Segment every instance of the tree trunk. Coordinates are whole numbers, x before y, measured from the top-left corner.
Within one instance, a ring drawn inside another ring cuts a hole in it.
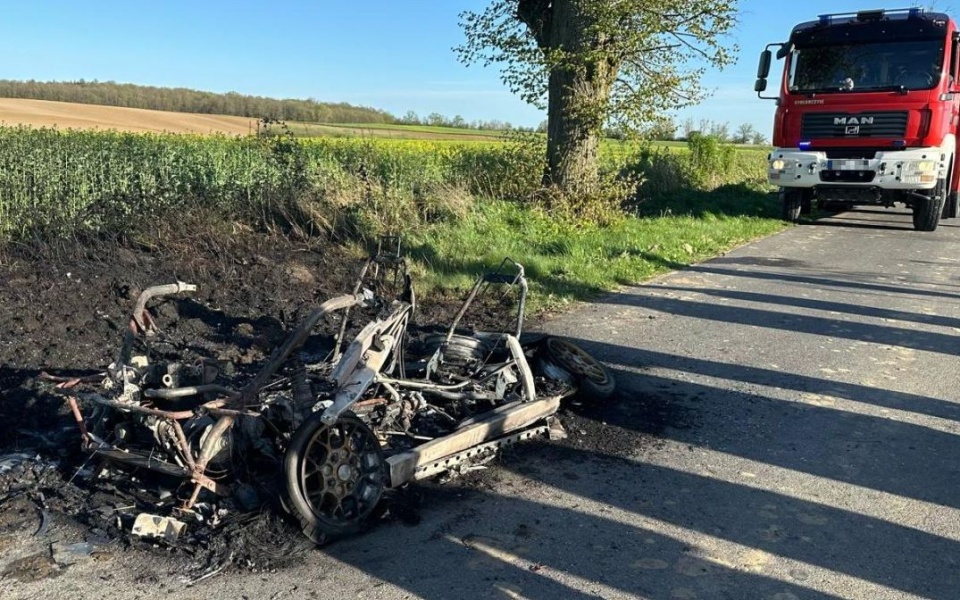
[[[554,0],[544,46],[568,52],[581,58],[554,67],[550,72],[548,94],[548,129],[547,170],[544,175],[544,184],[557,186],[567,193],[587,193],[597,188],[599,180],[599,141],[605,119],[607,103],[617,71],[616,66],[607,61],[582,57],[605,41],[590,33],[593,23],[582,7],[582,0]]]
[[[588,192],[596,187],[599,179],[599,135],[582,117],[578,108],[591,95],[589,84],[582,75],[557,69],[550,74],[549,85],[548,118],[547,170],[544,175],[544,185],[555,185],[567,192],[578,193]]]

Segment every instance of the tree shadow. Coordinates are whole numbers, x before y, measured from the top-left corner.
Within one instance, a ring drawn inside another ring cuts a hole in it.
[[[619,459],[606,459],[575,448],[554,446],[519,450],[520,456],[508,463],[508,468],[530,474],[536,481],[579,498],[592,499],[611,509],[651,519],[789,559],[923,597],[951,598],[960,582],[960,574],[947,565],[955,565],[960,542],[855,512],[729,481],[719,477],[661,466]],[[584,477],[569,477],[569,469],[578,465],[592,465],[602,461],[602,469]],[[710,471],[694,459],[686,465],[690,470]],[[540,458],[528,469],[528,452]],[[744,590],[741,597],[765,597]],[[794,580],[804,581],[803,573],[793,573]],[[902,549],[911,548],[907,557]]]
[[[887,320],[909,322],[939,327],[960,328],[960,319],[935,315],[910,312],[865,305],[834,302],[795,296],[788,296],[738,291],[725,289],[697,288],[661,285],[656,289],[701,294],[712,297],[749,302],[788,306],[810,310],[834,312]]]
[[[577,340],[577,343],[603,354],[614,363],[641,370],[642,375],[620,369],[615,369],[627,385],[642,378],[646,381],[648,372],[661,369],[678,371],[696,376],[725,379],[744,384],[771,386],[800,393],[816,393],[890,409],[911,412],[932,417],[960,422],[960,404],[920,395],[807,376],[780,370],[767,369],[660,352],[647,349],[631,349],[624,355],[620,346]],[[660,380],[655,383],[652,388],[676,388],[672,381],[668,382]],[[619,403],[614,405],[622,407],[630,404]],[[678,393],[683,396],[682,388]],[[624,358],[630,361],[628,366]]]
[[[956,487],[960,477],[960,466],[952,458],[960,454],[960,436],[925,426],[757,392],[741,384],[800,390],[809,394],[836,397],[856,396],[854,401],[906,411],[914,411],[960,422],[960,406],[928,398],[913,406],[916,396],[804,377],[634,349],[613,344],[573,340],[598,358],[623,368],[615,368],[619,401],[587,415],[604,423],[630,431],[647,432],[646,420],[671,417],[660,435],[668,439],[823,478],[954,508],[960,508]],[[736,383],[728,389],[716,387],[707,377],[719,377]],[[685,373],[677,378],[659,374],[664,371]]]
[[[373,578],[402,588],[419,597],[574,598],[618,596],[660,598],[800,598],[873,597],[870,592],[881,588],[891,597],[904,594],[951,599],[960,581],[956,565],[960,542],[852,511],[682,470],[608,456],[566,445],[527,443],[504,456],[502,466],[508,473],[489,472],[482,481],[463,484],[425,485],[421,524],[415,527],[385,525],[361,537],[342,541],[325,550],[331,556]],[[852,579],[866,582],[854,593],[849,587]]]
[[[841,211],[829,211],[819,210],[814,214],[804,218],[799,223],[803,225],[811,225],[883,231],[897,231],[904,230],[915,231],[912,221],[912,213],[908,210],[862,207],[855,207],[850,209]],[[940,221],[938,227],[951,228],[960,227],[960,221],[944,220]],[[937,238],[935,233],[932,237],[930,232],[917,232],[920,236]]]
[[[642,200],[636,209],[639,216],[654,217],[665,214],[688,215],[696,217],[713,216],[752,217],[774,219],[778,217],[779,206],[776,195],[745,183],[723,184],[711,190],[704,190],[691,187],[685,187],[667,194],[661,194]]]
[[[867,278],[856,273],[837,272],[830,277],[806,275],[773,271],[761,271],[724,268],[725,264],[746,264],[748,263],[727,262],[727,258],[721,257],[702,264],[691,266],[686,270],[691,272],[721,275],[768,281],[779,281],[819,287],[861,290],[883,294],[910,295],[945,299],[955,301],[960,300],[960,294],[949,293],[903,285],[889,285],[856,280]],[[904,283],[924,283],[915,281],[904,281]]]
[[[720,562],[706,550],[643,525],[643,516],[649,501],[641,488],[617,491],[624,497],[608,497],[607,476],[638,478],[643,466],[574,450],[534,447],[519,450],[504,460],[508,468],[531,475],[531,479],[508,474],[495,484],[508,488],[504,495],[483,484],[424,485],[423,519],[417,527],[383,526],[359,538],[344,540],[326,549],[326,553],[376,579],[393,584],[423,598],[509,598],[684,597],[721,598],[766,598],[780,593],[806,598],[832,598],[837,596],[812,591],[802,585]],[[567,498],[562,500],[545,485],[558,487]]]
[[[614,294],[604,299],[607,303],[625,305],[680,316],[692,317],[702,320],[738,324],[777,330],[889,345],[950,355],[960,355],[960,347],[957,343],[956,336],[927,331],[875,325],[800,314],[704,302],[698,302],[674,298],[627,294]]]

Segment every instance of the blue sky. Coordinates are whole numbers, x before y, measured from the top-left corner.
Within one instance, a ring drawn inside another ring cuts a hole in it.
[[[312,98],[323,101],[346,102],[384,109],[399,116],[411,109],[422,116],[433,112],[475,120],[499,120],[535,127],[545,116],[513,96],[499,81],[497,70],[459,64],[451,48],[464,40],[456,17],[461,10],[482,10],[487,0],[276,0],[272,2],[207,0],[150,2],[112,1],[7,0],[0,26],[0,79],[101,80],[288,98]],[[739,61],[723,71],[709,71],[703,82],[715,94],[700,105],[677,114],[676,118],[708,119],[736,126],[746,121],[765,134],[771,128],[774,103],[757,99],[752,91],[758,55],[766,43],[784,40],[795,23],[813,18],[819,13],[875,8],[881,2],[836,0],[796,3],[765,0],[740,0],[740,23],[730,41],[740,46]],[[932,2],[938,10],[955,13],[952,2]],[[917,3],[904,0],[897,7]]]

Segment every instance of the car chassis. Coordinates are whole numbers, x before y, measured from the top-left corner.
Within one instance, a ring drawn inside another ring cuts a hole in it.
[[[243,485],[239,470],[266,461],[269,470],[282,466],[285,507],[296,517],[305,535],[318,544],[363,530],[377,515],[384,492],[494,453],[499,447],[563,429],[552,421],[562,399],[580,390],[594,397],[610,396],[615,382],[606,368],[573,343],[554,337],[524,335],[522,329],[527,290],[523,267],[506,258],[496,271],[479,276],[448,328],[418,327],[412,323],[416,302],[405,262],[399,255],[399,241],[391,252],[381,248],[365,262],[352,292],[322,302],[297,326],[246,384],[239,387],[218,382],[223,377],[215,361],[201,359],[189,364],[158,351],[163,337],[146,305],[154,299],[197,290],[195,286],[180,282],[148,288],[139,296],[116,361],[110,365],[102,385],[93,392],[72,391],[66,399],[80,429],[83,450],[112,464],[148,469],[193,484],[178,510],[191,512],[204,489],[226,496]],[[501,332],[475,331],[464,326],[465,319],[476,307],[492,306],[509,306],[516,310]],[[319,361],[303,349],[320,323],[333,314],[341,317],[331,352]],[[353,309],[371,309],[376,315],[346,344],[348,319]]]

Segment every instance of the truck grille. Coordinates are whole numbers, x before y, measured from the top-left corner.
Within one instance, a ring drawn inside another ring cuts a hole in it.
[[[808,113],[803,115],[801,131],[801,137],[806,140],[828,138],[901,138],[905,136],[908,117],[908,111],[899,111],[895,112],[868,112],[847,114],[843,113]]]

